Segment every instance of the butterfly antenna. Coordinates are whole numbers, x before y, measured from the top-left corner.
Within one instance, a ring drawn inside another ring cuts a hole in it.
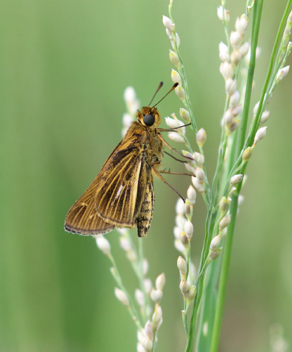
[[[149,107],[155,97],[157,93],[163,85],[163,84],[162,80],[159,84],[159,85],[156,91],[149,104],[148,105]]]
[[[153,107],[155,107],[157,105],[170,93],[179,85],[179,83],[175,83],[169,91],[170,92],[166,93],[164,97],[156,103]]]

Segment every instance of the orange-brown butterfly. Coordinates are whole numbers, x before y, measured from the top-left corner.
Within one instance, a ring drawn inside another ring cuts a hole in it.
[[[169,145],[162,137],[160,132],[169,130],[158,128],[161,122],[161,117],[156,107],[156,103],[153,107],[147,106],[136,112],[137,121],[132,122],[124,138],[113,151],[92,183],[82,196],[78,199],[68,212],[65,222],[65,231],[86,235],[103,234],[112,231],[115,227],[124,228],[132,228],[137,225],[139,238],[145,236],[149,230],[152,219],[154,202],[153,175],[156,174],[163,182],[167,183],[160,173],[172,173],[164,171],[158,171],[163,155],[163,144],[180,154]],[[177,82],[164,97],[172,91],[178,84]],[[149,105],[162,85],[161,82]]]

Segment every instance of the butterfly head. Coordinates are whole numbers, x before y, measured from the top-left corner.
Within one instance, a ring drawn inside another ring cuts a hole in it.
[[[141,124],[150,128],[156,128],[160,125],[161,121],[161,118],[160,113],[159,113],[157,108],[148,106],[142,108],[141,111],[137,111],[136,119],[137,117],[137,119]]]

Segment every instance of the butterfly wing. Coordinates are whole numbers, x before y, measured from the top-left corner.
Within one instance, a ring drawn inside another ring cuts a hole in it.
[[[97,214],[105,221],[118,227],[133,227],[136,223],[136,217],[139,212],[145,196],[147,175],[149,168],[146,159],[147,154],[135,146],[134,139],[131,144],[121,146],[113,155],[103,169],[103,181],[97,186],[95,200]]]
[[[75,203],[71,208],[68,213],[66,217],[65,224],[65,230],[69,232],[81,234],[85,235],[89,235],[105,233],[109,232],[115,228],[112,224],[107,223],[100,218],[96,212],[94,196],[95,196],[97,184],[100,182],[100,176],[98,175],[95,179],[91,185],[79,199]]]
[[[84,234],[84,235],[106,233],[110,231],[115,227],[133,227],[136,223],[136,217],[139,212],[145,196],[146,189],[147,173],[152,173],[147,163],[147,153],[140,148],[141,143],[137,140],[137,136],[133,134],[132,138],[125,139],[116,147],[91,185],[80,198],[76,201],[67,214],[65,222],[65,229],[70,232]]]

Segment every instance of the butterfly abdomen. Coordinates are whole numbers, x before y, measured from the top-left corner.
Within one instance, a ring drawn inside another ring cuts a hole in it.
[[[150,227],[153,215],[154,199],[154,197],[153,180],[151,178],[151,181],[147,183],[147,185],[145,197],[143,202],[141,206],[140,212],[137,217],[137,223],[138,235],[139,237],[143,237],[147,234]]]

